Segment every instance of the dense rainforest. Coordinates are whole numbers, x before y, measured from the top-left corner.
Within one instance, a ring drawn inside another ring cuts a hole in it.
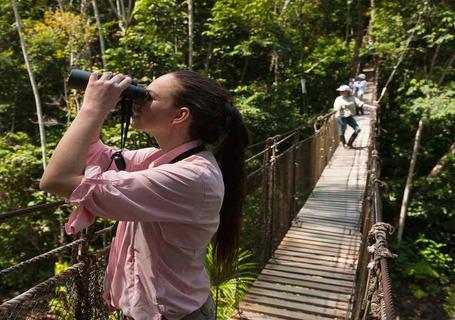
[[[118,71],[131,75],[144,86],[158,76],[177,69],[193,69],[217,80],[231,91],[250,131],[254,143],[296,127],[311,124],[313,119],[331,109],[338,85],[345,83],[365,65],[378,68],[378,90],[387,87],[381,102],[381,125],[380,148],[382,164],[382,179],[389,186],[384,198],[384,220],[397,226],[416,133],[420,122],[421,136],[402,241],[391,241],[392,251],[398,255],[392,265],[394,295],[400,319],[450,319],[455,317],[455,99],[454,65],[455,55],[455,2],[447,0],[434,1],[364,0],[197,0],[94,0],[90,1],[0,0],[0,213],[56,200],[38,189],[43,166],[62,135],[75,115],[82,101],[82,94],[68,89],[66,82],[71,69]],[[54,247],[65,240],[61,230],[68,213],[58,209],[53,213],[15,219],[0,223],[0,270]],[[61,262],[43,262],[37,269],[0,279],[0,299],[6,298],[52,275],[61,267]],[[114,111],[102,131],[103,141],[116,146],[120,144],[119,113]],[[129,135],[127,148],[150,146],[150,138],[133,130]]]

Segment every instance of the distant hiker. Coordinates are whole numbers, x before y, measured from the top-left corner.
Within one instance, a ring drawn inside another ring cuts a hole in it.
[[[362,73],[357,76],[355,83],[354,81],[354,86],[353,95],[363,101],[363,96],[366,90],[367,86],[366,75]],[[356,115],[364,114],[364,111],[362,106],[360,106],[356,105]]]

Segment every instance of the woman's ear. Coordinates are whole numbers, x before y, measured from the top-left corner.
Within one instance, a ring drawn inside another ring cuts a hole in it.
[[[190,121],[189,120],[191,113],[190,109],[187,107],[180,107],[177,112],[172,122],[174,124],[182,124],[188,121]]]

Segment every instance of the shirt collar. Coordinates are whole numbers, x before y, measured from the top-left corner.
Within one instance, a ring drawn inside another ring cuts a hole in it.
[[[160,165],[169,163],[172,160],[179,155],[191,149],[203,144],[203,141],[199,139],[195,140],[193,140],[186,143],[182,144],[166,153],[164,153],[160,150],[159,152],[163,153],[162,155],[150,164],[150,167],[155,167],[160,166]]]

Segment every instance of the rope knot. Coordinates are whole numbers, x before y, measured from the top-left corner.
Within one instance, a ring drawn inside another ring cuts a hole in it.
[[[379,223],[374,224],[370,230],[368,234],[368,242],[370,245],[367,250],[374,255],[374,261],[378,261],[383,258],[387,258],[392,259],[397,256],[390,251],[387,246],[387,235],[391,235],[394,231],[394,227],[387,223],[381,222],[377,222]]]

